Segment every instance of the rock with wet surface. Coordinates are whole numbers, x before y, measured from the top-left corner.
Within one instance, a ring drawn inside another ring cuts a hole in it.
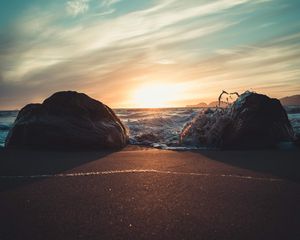
[[[292,141],[294,138],[293,130],[286,113],[279,100],[270,98],[265,95],[247,91],[240,96],[232,105],[225,109],[218,108],[214,111],[199,115],[190,123],[184,128],[181,134],[181,143],[185,145],[203,146],[230,149],[265,148],[274,146],[281,141]]]
[[[78,93],[73,91],[56,92],[41,104],[28,104],[20,111],[15,121],[13,126],[8,135],[6,142],[6,147],[17,146],[22,146],[70,148],[82,149],[83,148],[101,149],[108,148],[121,148],[127,144],[128,138],[126,130],[123,124],[111,109],[104,104],[82,93]]]

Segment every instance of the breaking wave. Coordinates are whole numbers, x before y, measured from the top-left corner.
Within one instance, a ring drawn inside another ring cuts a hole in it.
[[[170,108],[168,109],[116,109],[114,110],[118,116],[122,121],[128,130],[129,134],[130,143],[136,145],[144,145],[166,149],[193,149],[194,146],[184,147],[179,144],[179,140],[180,134],[186,125],[190,123],[194,118],[204,113],[205,109],[199,108]],[[0,111],[0,146],[4,146],[5,140],[10,129],[17,115],[18,111]],[[290,120],[295,132],[300,134],[300,113],[293,109],[286,109]]]

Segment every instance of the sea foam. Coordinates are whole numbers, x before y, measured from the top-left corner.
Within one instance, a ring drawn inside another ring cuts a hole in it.
[[[196,149],[192,146],[181,146],[179,143],[179,137],[181,132],[186,125],[201,113],[202,115],[205,109],[199,108],[166,108],[164,109],[114,109],[115,112],[124,124],[128,130],[130,144],[139,145],[145,145],[158,148],[167,149],[176,149],[180,150],[189,149]],[[10,129],[17,115],[18,111],[0,111],[0,146],[4,147],[5,140]],[[288,115],[295,132],[300,134],[300,112],[295,112],[294,108],[291,114],[287,108]]]

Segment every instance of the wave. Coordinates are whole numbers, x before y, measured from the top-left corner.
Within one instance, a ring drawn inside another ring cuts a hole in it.
[[[289,114],[293,114],[300,113],[300,106],[286,106],[284,107],[287,113]]]
[[[291,114],[288,114],[288,117],[290,121],[295,133],[298,134],[300,134],[300,113],[295,113]]]
[[[159,110],[139,110],[136,112],[130,112],[126,115],[122,111],[121,119],[129,131],[129,138],[131,144],[140,145],[144,145],[161,148],[175,147],[179,147],[179,136],[181,131],[187,122],[191,121],[199,110],[185,109],[161,109]],[[118,116],[118,112],[116,112]]]
[[[131,144],[142,145],[165,149],[175,149],[179,150],[192,149],[196,149],[191,145],[185,146],[179,145],[180,134],[185,127],[195,118],[200,114],[201,114],[207,109],[196,108],[198,109],[180,108],[175,108],[171,109],[115,109],[116,114],[124,124],[128,130],[129,134],[129,140]],[[8,133],[17,115],[17,111],[0,111],[0,146],[3,146]],[[300,113],[289,113],[288,116],[295,132],[300,134]]]
[[[13,124],[0,124],[0,131],[9,131],[12,125]]]
[[[5,117],[13,117],[13,118],[17,117],[18,111],[0,111],[0,118]]]

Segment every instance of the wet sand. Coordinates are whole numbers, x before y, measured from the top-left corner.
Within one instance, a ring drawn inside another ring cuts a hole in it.
[[[77,151],[7,150],[0,150],[0,239],[146,239],[300,239],[300,171],[300,150],[238,151],[200,151],[196,152],[184,151],[169,151],[130,146],[118,152]]]

